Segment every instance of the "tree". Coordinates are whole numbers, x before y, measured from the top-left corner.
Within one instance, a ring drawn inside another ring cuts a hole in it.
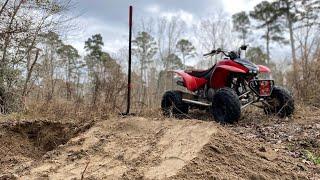
[[[278,9],[278,16],[284,16],[286,20],[286,24],[289,32],[290,38],[290,43],[291,47],[292,57],[294,64],[296,63],[295,43],[294,39],[293,28],[294,23],[298,21],[296,5],[297,0],[279,0],[275,3],[277,3]]]
[[[63,63],[65,66],[66,79],[66,83],[67,99],[70,100],[72,94],[71,87],[71,80],[72,76],[75,76],[76,71],[78,64],[79,61],[77,61],[80,56],[77,50],[73,46],[69,45],[61,45],[63,46],[59,48],[57,52],[60,55],[64,62]]]
[[[311,74],[313,70],[315,62],[313,61],[316,59],[314,56],[319,48],[319,44],[320,10],[320,0],[302,0],[298,10],[297,16],[298,20],[295,24],[294,31],[295,35],[295,39],[298,44],[297,49],[299,53],[299,57],[301,61],[299,64],[301,68],[300,73],[294,73],[294,75],[298,74],[295,85],[299,95],[304,98],[308,98],[310,93],[309,89],[313,89],[310,85],[316,81],[312,78]],[[300,78],[303,81],[299,81]],[[303,76],[298,76],[301,74]]]
[[[214,49],[220,48],[222,49],[229,48],[231,40],[233,43],[234,39],[232,32],[232,28],[230,24],[230,20],[226,18],[228,16],[221,11],[217,11],[209,17],[205,19],[202,19],[199,25],[195,27],[195,36],[197,36],[198,44],[200,44],[203,52],[209,52]],[[217,56],[212,56],[210,61],[206,60],[202,63],[200,64],[202,65],[206,64],[207,65],[201,68],[206,68],[210,67],[215,63],[216,63],[219,57]]]
[[[164,18],[159,20],[158,23],[158,29],[157,27],[158,33],[157,43],[158,47],[159,55],[163,65],[164,70],[168,70],[168,68],[171,64],[169,56],[174,53],[176,52],[176,45],[183,31],[184,22],[177,18],[178,17],[173,17],[172,19],[168,20]]]
[[[237,13],[233,15],[232,14],[233,29],[238,32],[239,32],[239,38],[242,39],[242,43],[245,44],[246,44],[246,40],[248,36],[250,25],[250,20],[248,14],[246,12],[242,11],[242,12]]]
[[[89,52],[90,57],[95,58],[95,60],[101,60],[102,54],[103,54],[102,50],[102,46],[104,45],[101,34],[96,34],[94,35],[86,41],[85,40],[85,45],[84,47],[87,52]]]
[[[100,93],[101,85],[101,77],[100,79],[101,73],[100,75],[101,69],[101,64],[105,59],[106,54],[102,51],[102,46],[104,45],[101,34],[95,34],[85,42],[85,50],[89,53],[85,58],[87,66],[89,71],[89,75],[93,80],[93,90],[92,105],[96,105],[99,93]]]
[[[18,101],[21,99],[19,95],[25,97],[30,89],[29,82],[33,71],[38,69],[34,68],[37,64],[38,58],[33,59],[32,57],[43,44],[41,34],[46,34],[56,29],[64,28],[64,32],[70,28],[70,16],[64,16],[64,14],[72,5],[69,0],[61,1],[36,1],[16,0],[12,1],[4,0],[0,3],[0,84],[0,88],[3,93],[0,92],[0,100],[4,101],[5,106],[11,104],[13,105],[11,110],[17,111],[19,107],[14,107],[14,104],[20,104],[22,103],[11,102],[7,101],[5,97],[11,97],[11,100]],[[3,107],[5,111],[9,111],[7,107]],[[21,91],[20,91],[19,87],[23,87]]]
[[[246,53],[246,58],[257,64],[265,65],[267,64],[267,60],[268,58],[267,54],[264,53],[260,47],[253,47],[249,49]]]
[[[173,54],[168,55],[167,60],[171,62],[170,63],[167,70],[160,71],[158,76],[159,78],[158,85],[156,86],[160,87],[173,88],[174,86],[173,73],[169,71],[168,70],[172,70],[179,69],[183,68],[183,65],[180,58],[175,54],[171,53]],[[164,90],[166,90],[165,88]]]
[[[37,49],[36,52],[34,60],[32,61],[30,55],[27,58],[27,63],[26,67],[27,72],[26,79],[24,83],[22,93],[22,97],[25,97],[28,93],[28,84],[31,78],[32,74],[33,71],[36,65],[38,60],[39,54],[40,49]]]
[[[250,16],[256,20],[261,22],[261,23],[257,28],[257,29],[261,29],[265,28],[265,34],[261,37],[266,40],[266,47],[268,59],[267,62],[269,65],[270,59],[270,45],[271,41],[274,41],[280,43],[285,43],[285,40],[282,35],[282,30],[283,28],[280,23],[278,17],[276,3],[270,3],[266,1],[263,1],[254,7],[254,10],[250,12]]]
[[[146,70],[148,66],[152,61],[157,51],[156,43],[154,39],[149,33],[145,32],[139,32],[135,40],[133,40],[133,51],[139,60],[140,64],[140,88],[139,101],[143,101],[143,99],[145,92],[144,83],[143,78],[146,82],[147,80],[146,74],[147,76]]]
[[[297,79],[297,74],[296,76],[297,70],[297,63],[295,43],[294,34],[294,23],[298,21],[297,14],[297,7],[296,9],[297,1],[295,0],[279,0],[275,2],[278,7],[278,15],[279,17],[283,16],[285,19],[284,24],[287,28],[289,32],[289,37],[291,50],[291,54],[293,63],[293,78],[296,83]]]
[[[182,63],[180,58],[175,54],[170,54],[168,57],[168,61],[169,61],[171,62],[168,68],[169,69],[179,69],[183,68],[184,65]]]
[[[157,30],[157,43],[158,47],[159,57],[162,67],[163,70],[166,71],[171,67],[173,62],[171,62],[172,58],[170,58],[171,54],[175,53],[176,51],[176,45],[181,36],[181,35],[183,31],[183,27],[185,26],[184,22],[177,18],[178,17],[174,17],[169,20],[165,18],[162,18],[158,20],[157,25],[158,25]],[[168,79],[166,78],[158,78],[157,97],[160,97],[163,91],[167,89],[167,84]],[[163,79],[164,83],[158,81],[162,81]],[[160,85],[164,85],[162,86],[160,88]]]
[[[95,106],[99,100],[103,100],[104,96],[104,103],[105,107],[108,106],[115,108],[117,101],[118,96],[117,95],[123,88],[123,84],[120,80],[122,79],[122,74],[120,66],[108,53],[103,51],[102,47],[104,44],[102,38],[103,37],[99,34],[94,35],[85,42],[85,49],[88,53],[85,59],[87,67],[88,67],[89,75],[92,79],[93,90],[92,97],[92,104]],[[98,97],[101,96],[101,98]]]
[[[55,73],[58,67],[57,59],[58,55],[57,52],[59,48],[63,46],[63,43],[57,33],[50,31],[50,32],[39,35],[41,36],[41,40],[44,46],[44,50],[43,54],[44,58],[42,65],[43,69],[42,70],[42,74],[44,78],[43,81],[44,81],[44,85],[46,92],[46,100],[49,101],[53,99],[55,87],[56,82]]]
[[[186,67],[186,60],[189,58],[194,56],[195,52],[195,48],[190,41],[185,39],[180,39],[182,40],[179,40],[176,46],[178,51],[179,52],[181,53],[183,62],[184,70]]]

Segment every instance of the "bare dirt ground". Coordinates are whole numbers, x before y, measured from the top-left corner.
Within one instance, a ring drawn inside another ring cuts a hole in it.
[[[294,117],[287,119],[267,118],[258,113],[252,112],[245,112],[240,122],[233,125],[221,125],[213,121],[210,117],[195,113],[185,119],[141,117],[110,117],[109,119],[92,122],[74,122],[42,120],[14,120],[5,117],[1,117],[0,128],[0,179],[320,179],[320,165],[316,163],[320,153],[320,109],[308,109],[301,113],[297,113]]]

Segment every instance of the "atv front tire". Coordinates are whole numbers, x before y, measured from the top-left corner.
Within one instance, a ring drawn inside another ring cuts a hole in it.
[[[212,99],[212,113],[214,117],[214,118],[217,122],[226,123],[233,123],[238,121],[240,117],[241,113],[241,105],[239,99],[239,98],[233,89],[229,88],[220,88],[214,95]]]
[[[290,92],[287,90],[281,87],[276,86],[274,87],[269,100],[267,100],[268,105],[264,108],[264,112],[268,115],[276,115],[282,118],[292,115],[294,111],[294,100]]]
[[[163,112],[164,115],[167,116],[171,117],[172,116],[180,116],[184,114],[187,114],[188,112],[189,107],[188,104],[187,104],[182,101],[182,97],[181,92],[177,91],[166,91],[162,98],[161,104],[161,108]]]

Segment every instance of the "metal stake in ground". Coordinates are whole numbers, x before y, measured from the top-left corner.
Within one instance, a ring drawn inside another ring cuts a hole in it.
[[[129,8],[129,53],[128,57],[129,55],[128,66],[128,77],[127,94],[127,108],[125,113],[122,113],[122,115],[129,115],[130,111],[130,105],[131,101],[130,103],[131,95],[131,49],[132,33],[132,13],[133,9],[131,5]]]

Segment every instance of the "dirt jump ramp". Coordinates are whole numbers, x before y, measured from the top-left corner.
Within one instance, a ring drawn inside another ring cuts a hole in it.
[[[307,178],[306,173],[300,169],[297,163],[289,157],[282,155],[281,151],[275,151],[270,147],[266,147],[256,142],[247,142],[232,134],[216,123],[196,120],[178,120],[174,119],[160,120],[152,120],[138,117],[100,121],[88,130],[71,139],[65,144],[59,146],[55,149],[46,153],[41,160],[18,172],[18,177],[22,179],[136,179],[257,179],[302,179]]]

